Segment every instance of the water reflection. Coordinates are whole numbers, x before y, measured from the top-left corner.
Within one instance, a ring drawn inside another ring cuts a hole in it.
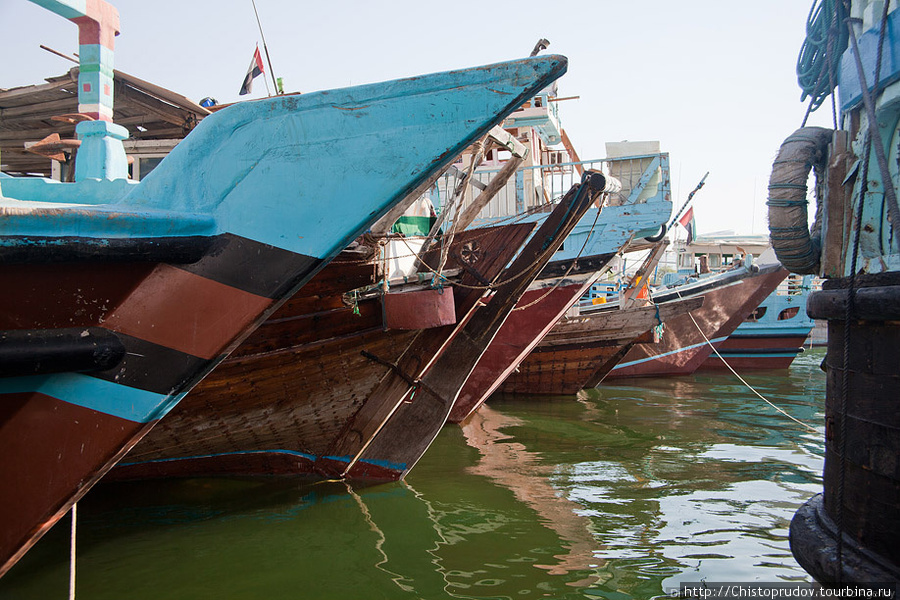
[[[557,562],[553,564],[534,566],[544,569],[551,575],[562,575],[575,571],[586,571],[595,567],[599,561],[594,558],[596,540],[589,530],[590,520],[580,514],[580,505],[562,496],[556,488],[552,486],[548,477],[553,470],[550,466],[541,464],[539,455],[528,451],[524,446],[502,431],[506,427],[521,425],[521,420],[503,414],[488,406],[484,406],[461,426],[467,443],[478,450],[481,456],[477,465],[468,469],[470,473],[487,477],[499,485],[512,491],[517,500],[533,510],[544,524],[558,535],[560,539],[569,548],[567,553],[553,556]],[[589,577],[569,584],[576,587],[589,585],[597,577]]]
[[[728,374],[672,378],[632,380],[549,401],[497,396],[464,427],[447,427],[405,483],[353,488],[341,482],[314,482],[291,479],[192,480],[99,486],[79,506],[78,598],[180,599],[225,598],[369,598],[654,598],[683,581],[767,581],[809,579],[789,554],[786,529],[796,507],[821,487],[823,434],[805,431],[758,400]],[[64,598],[68,587],[68,524],[60,523],[0,583],[0,599]],[[824,376],[818,368],[821,352],[802,354],[790,372],[760,373],[746,379],[798,419],[818,427],[823,418]]]
[[[530,439],[528,449],[543,448],[543,459],[556,466],[552,484],[581,507],[581,514],[591,517],[604,579],[590,592],[608,598],[626,589],[635,598],[650,598],[685,580],[746,581],[809,580],[791,556],[786,533],[796,507],[821,488],[824,376],[818,369],[821,352],[804,355],[790,372],[767,372],[744,378],[752,385],[795,417],[818,428],[812,433],[772,410],[729,375],[717,374],[662,379],[622,380],[619,385],[580,392],[577,404],[562,398],[534,410],[520,398],[504,397],[491,406],[522,421],[518,428],[508,432],[518,440]]]

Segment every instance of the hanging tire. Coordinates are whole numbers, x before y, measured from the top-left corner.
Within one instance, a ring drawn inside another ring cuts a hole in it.
[[[822,209],[825,180],[824,176],[828,158],[828,147],[832,139],[833,130],[817,127],[805,127],[797,130],[783,142],[775,159],[769,183],[768,213],[770,240],[777,257],[784,267],[796,274],[818,274],[820,266],[821,242],[821,226],[819,214]],[[808,228],[807,183],[812,168],[816,176],[817,217],[812,229]]]
[[[653,243],[661,241],[667,232],[667,225],[664,223],[657,234],[653,236],[643,238],[647,241]]]

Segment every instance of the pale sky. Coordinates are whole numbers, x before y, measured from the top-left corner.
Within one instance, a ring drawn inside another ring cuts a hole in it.
[[[309,92],[492,63],[524,57],[542,36],[551,42],[547,52],[568,56],[569,71],[559,82],[559,96],[580,96],[560,104],[561,122],[583,160],[605,157],[605,142],[658,140],[671,159],[673,197],[676,210],[707,171],[711,174],[693,202],[699,234],[729,229],[741,234],[766,234],[766,187],[772,161],[782,141],[801,124],[805,110],[796,81],[796,62],[812,0],[717,0],[470,1],[443,2],[402,0],[390,2],[256,0],[275,75],[284,79],[286,91]],[[198,100],[209,95],[223,102],[236,101],[256,44],[263,46],[250,0],[119,0],[113,2],[120,14],[121,32],[116,41],[115,68]],[[42,83],[44,78],[65,73],[72,64],[39,48],[40,43],[67,54],[77,52],[77,29],[72,23],[25,0],[0,0],[0,88]],[[832,126],[830,103],[810,118],[810,124]],[[267,94],[263,80],[255,79],[253,98]]]

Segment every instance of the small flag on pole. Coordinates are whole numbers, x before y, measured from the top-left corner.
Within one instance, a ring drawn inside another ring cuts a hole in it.
[[[693,207],[692,207],[679,219],[679,223],[687,230],[687,244],[690,244],[694,239],[696,227],[694,218]]]
[[[247,72],[244,79],[239,95],[245,95],[251,93],[252,87],[253,79],[263,74],[264,70],[262,59],[258,47],[256,47],[254,54],[253,59]]]

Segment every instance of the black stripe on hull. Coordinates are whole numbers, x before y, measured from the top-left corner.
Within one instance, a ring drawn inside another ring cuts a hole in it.
[[[596,272],[605,268],[615,255],[615,253],[609,253],[607,254],[595,255],[576,258],[552,261],[548,263],[540,273],[536,279],[539,280],[570,275],[575,275]]]
[[[0,264],[40,264],[82,262],[108,263],[113,262],[157,262],[173,264],[184,264],[196,262],[206,255],[215,242],[215,237],[199,236],[184,236],[137,238],[119,238],[19,236],[3,236],[0,248]]]
[[[229,286],[264,297],[280,299],[293,291],[312,277],[327,262],[322,259],[300,254],[231,234],[224,234],[216,237],[209,254],[193,264],[179,266],[184,270]]]
[[[121,361],[113,368],[88,374],[94,377],[130,387],[165,395],[201,380],[196,374],[204,371],[210,360],[198,357],[138,338],[118,333],[117,335],[125,346],[125,353]],[[217,364],[222,359],[215,359],[213,364]]]
[[[190,272],[238,289],[269,298],[280,298],[306,281],[326,262],[321,259],[296,253],[235,235],[228,233],[209,237],[199,236],[136,238],[33,237],[17,236],[0,236],[0,265],[27,264],[90,263],[164,263],[176,265]]]

